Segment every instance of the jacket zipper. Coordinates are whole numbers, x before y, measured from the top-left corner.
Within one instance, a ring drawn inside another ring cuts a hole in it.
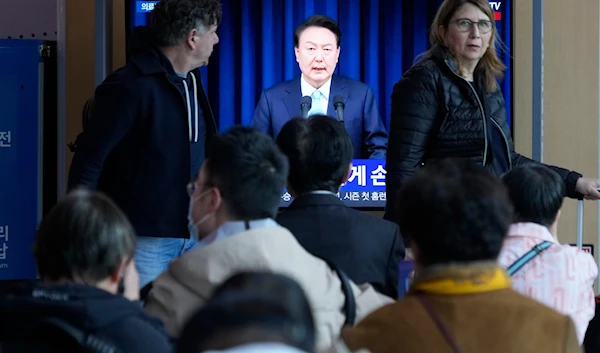
[[[480,108],[480,110],[482,114],[482,118],[484,130],[484,150],[482,166],[483,164],[484,168],[487,160],[488,143],[487,134],[487,129],[486,118],[482,103],[481,102],[477,93],[469,82],[465,79],[456,73],[454,71],[449,65],[447,60],[444,60],[444,61],[452,73],[458,77],[459,78],[465,81],[474,93]]]
[[[499,124],[494,121],[493,118],[490,118],[490,119],[494,125],[498,128],[504,140],[508,158],[509,164],[509,170],[513,169],[512,168],[512,162],[510,152],[508,145],[508,141],[502,129],[499,125]]]

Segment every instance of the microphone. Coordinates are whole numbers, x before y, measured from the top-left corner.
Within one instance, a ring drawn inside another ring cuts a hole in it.
[[[301,104],[300,105],[303,119],[308,117],[308,113],[311,108],[312,104],[312,98],[309,96],[303,96],[301,100]]]
[[[337,113],[338,121],[344,125],[344,111],[345,105],[344,103],[345,99],[343,96],[337,95],[333,98],[333,104],[335,109]]]

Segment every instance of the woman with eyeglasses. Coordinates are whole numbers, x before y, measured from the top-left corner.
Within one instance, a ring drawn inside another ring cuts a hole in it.
[[[495,175],[500,176],[515,166],[533,161],[515,152],[510,130],[506,120],[506,109],[503,96],[497,80],[502,78],[505,67],[496,54],[496,47],[500,40],[497,35],[493,12],[487,0],[445,0],[440,7],[430,28],[430,49],[418,57],[416,62],[395,85],[392,96],[391,118],[387,160],[387,171],[386,180],[387,194],[386,219],[397,221],[397,194],[403,181],[414,173],[417,168],[434,160],[450,157],[467,158],[485,167]],[[568,196],[574,198],[600,199],[600,180],[583,178],[579,173],[551,166],[565,181]]]

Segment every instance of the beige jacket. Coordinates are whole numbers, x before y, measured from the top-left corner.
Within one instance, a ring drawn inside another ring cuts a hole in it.
[[[279,226],[252,229],[215,242],[205,247],[193,250],[172,262],[168,270],[160,275],[154,282],[146,304],[147,311],[163,321],[169,333],[177,337],[189,317],[209,299],[214,288],[237,272],[254,270],[271,271],[290,276],[298,282],[304,290],[312,307],[317,329],[317,346],[321,348],[329,347],[338,338],[345,319],[343,308],[345,298],[341,290],[341,283],[336,273],[323,261],[308,253],[288,230]],[[357,322],[371,312],[393,300],[377,292],[369,285],[358,286],[351,282],[357,305],[356,318]]]

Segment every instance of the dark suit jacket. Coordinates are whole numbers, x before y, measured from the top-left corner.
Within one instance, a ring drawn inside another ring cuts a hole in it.
[[[404,247],[396,224],[348,207],[334,195],[326,194],[306,194],[294,200],[290,206],[278,215],[277,222],[290,230],[305,249],[314,255],[330,261],[341,269],[357,284],[370,283],[379,291],[393,298],[397,298],[398,270],[398,262],[404,259]]]
[[[364,83],[335,74],[332,78],[327,115],[337,119],[337,114],[333,105],[333,99],[337,94],[345,97],[344,119],[346,128],[352,140],[355,150],[353,159],[382,159],[386,157],[388,134],[380,117],[374,95],[370,87]],[[276,138],[285,123],[293,118],[301,117],[300,102],[302,98],[300,76],[290,80],[276,85],[263,91],[255,111],[251,125],[259,130]]]

